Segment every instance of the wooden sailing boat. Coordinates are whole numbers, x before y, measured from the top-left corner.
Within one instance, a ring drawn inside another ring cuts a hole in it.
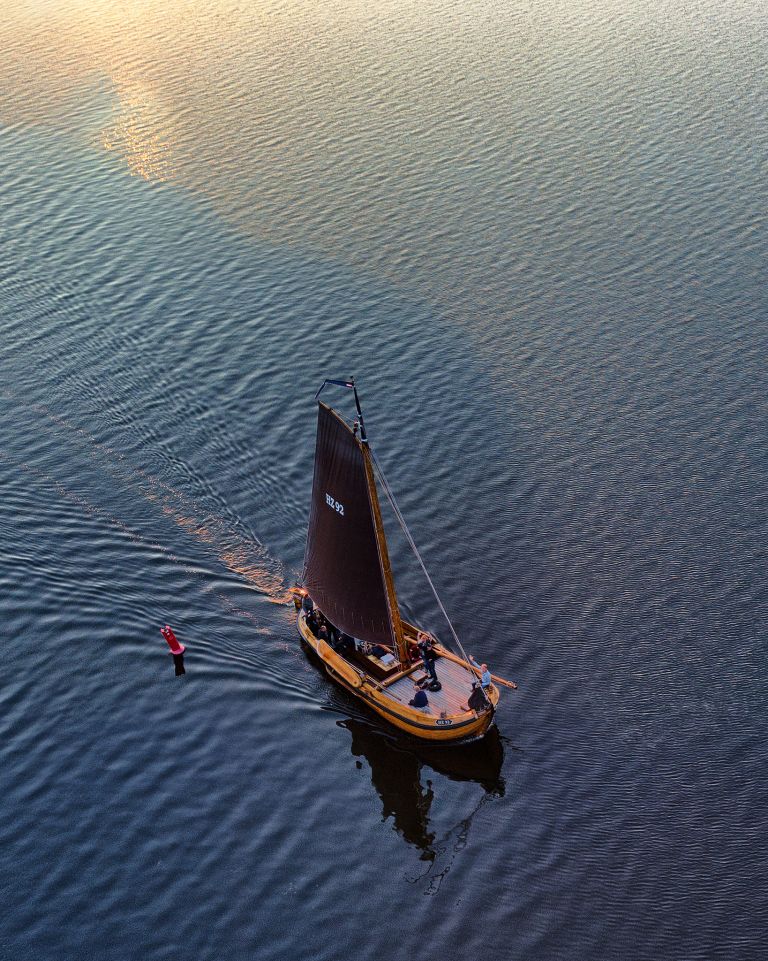
[[[313,487],[302,585],[294,593],[300,635],[321,661],[329,676],[398,729],[430,743],[454,744],[479,739],[491,728],[499,698],[499,685],[516,686],[495,676],[486,688],[479,685],[480,670],[466,656],[452,626],[448,622],[463,657],[456,654],[403,619],[399,609],[377,493],[376,474],[426,575],[424,565],[369,445],[354,379],[324,382],[317,394],[318,420]],[[358,418],[352,426],[318,396],[329,383],[353,389]],[[430,683],[423,656],[424,642],[432,646],[437,683]],[[427,704],[418,706],[425,696],[416,692],[425,689]]]

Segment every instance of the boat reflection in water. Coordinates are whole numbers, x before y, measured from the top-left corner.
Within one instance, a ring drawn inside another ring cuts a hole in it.
[[[430,770],[457,781],[474,781],[484,789],[485,794],[474,810],[449,831],[449,835],[457,830],[466,835],[476,812],[488,797],[503,797],[505,786],[501,771],[504,753],[502,741],[496,728],[491,729],[483,740],[468,746],[429,748],[420,743],[384,732],[367,721],[356,718],[347,718],[336,723],[350,732],[352,738],[351,749],[354,757],[365,758],[371,773],[371,781],[382,802],[383,820],[392,819],[394,828],[406,841],[421,850],[421,860],[434,861],[437,853],[435,832],[430,829],[430,813],[435,794],[429,774]]]

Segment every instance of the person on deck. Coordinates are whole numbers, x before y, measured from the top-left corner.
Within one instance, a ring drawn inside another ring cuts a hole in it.
[[[472,683],[472,690],[467,703],[465,710],[471,710],[480,713],[486,708],[487,704],[486,698],[480,685],[476,681]]]
[[[413,641],[408,641],[407,650],[409,660],[411,664],[414,664],[420,660],[421,660],[421,654],[417,642]]]
[[[315,605],[314,612],[316,619],[316,627],[312,630],[316,637],[328,643],[329,639],[328,624],[327,620],[320,610]]]
[[[481,685],[484,691],[489,688],[492,682],[491,674],[486,663],[478,664],[470,653],[469,657],[471,664],[481,672],[480,677]]]
[[[422,631],[419,636],[418,646],[421,654],[425,669],[429,675],[431,682],[438,682],[435,666],[437,655],[434,649],[434,644],[431,637]]]
[[[328,641],[332,648],[336,649],[341,633],[331,622],[326,619],[326,624],[328,636]]]
[[[335,649],[338,653],[343,655],[355,651],[355,643],[353,638],[349,635],[345,633],[341,633],[338,641],[335,647]]]

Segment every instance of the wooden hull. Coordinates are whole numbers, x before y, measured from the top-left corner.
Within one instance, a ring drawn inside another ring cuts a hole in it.
[[[464,708],[475,676],[459,659],[446,655],[437,661],[438,678],[442,676],[445,692],[441,695],[427,693],[431,700],[427,708],[421,709],[410,706],[407,702],[409,694],[417,689],[410,675],[398,675],[391,680],[379,681],[335,652],[325,641],[316,637],[306,623],[303,613],[299,612],[297,624],[300,635],[321,661],[326,672],[330,677],[395,728],[419,740],[436,746],[471,742],[483,737],[492,725],[499,696],[498,689],[492,684],[488,691],[490,707],[480,713]]]

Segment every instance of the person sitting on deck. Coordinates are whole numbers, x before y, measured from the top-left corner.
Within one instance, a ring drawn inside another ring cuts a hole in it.
[[[328,635],[328,641],[333,649],[335,650],[339,641],[341,633],[331,622],[326,619],[326,623]]]
[[[341,633],[336,644],[334,646],[336,652],[343,655],[355,650],[355,646],[354,639],[349,635],[345,633]]]
[[[307,626],[312,633],[316,636],[319,628],[319,622],[317,609],[313,607],[306,614],[306,618],[305,618]]]
[[[472,690],[467,703],[465,710],[471,710],[480,713],[484,710],[487,704],[486,699],[481,686],[476,682],[472,682]]]
[[[428,706],[428,698],[426,692],[420,689],[415,692],[413,699],[409,700],[409,705],[419,708],[424,708]]]
[[[315,612],[317,615],[317,630],[314,631],[316,637],[326,642],[329,642],[330,636],[329,637],[328,622],[322,613],[315,607]]]

